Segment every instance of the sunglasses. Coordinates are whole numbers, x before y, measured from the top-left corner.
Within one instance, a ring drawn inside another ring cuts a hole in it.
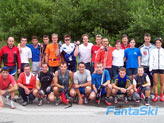
[[[70,39],[65,39],[65,41],[70,41]]]

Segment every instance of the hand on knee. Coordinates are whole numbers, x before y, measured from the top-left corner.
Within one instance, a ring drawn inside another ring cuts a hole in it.
[[[55,93],[58,92],[59,88],[58,87],[54,87],[53,90]]]
[[[94,100],[96,98],[96,94],[93,92],[92,92],[89,97],[90,100]]]
[[[91,91],[91,88],[92,87],[88,86],[85,88],[85,91],[88,95]]]
[[[33,94],[35,97],[38,93],[38,90],[36,88],[33,92]]]
[[[55,98],[54,96],[49,96],[48,98],[50,102],[53,102]]]
[[[77,96],[76,95],[76,92],[74,91],[70,91],[70,95],[73,97]]]
[[[129,93],[130,91],[130,95],[131,95],[135,92],[134,91],[133,89],[130,89]]]
[[[106,86],[110,89],[112,89],[112,86],[113,85],[109,84]]]

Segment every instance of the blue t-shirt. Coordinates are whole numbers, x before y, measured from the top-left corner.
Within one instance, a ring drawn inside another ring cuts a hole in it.
[[[137,48],[127,48],[124,52],[124,56],[126,59],[126,69],[131,68],[138,68],[138,56],[141,56],[140,50]]]
[[[97,90],[101,84],[102,74],[93,73],[92,76],[92,84],[96,86]],[[110,78],[108,70],[105,70],[104,75],[103,83],[104,83],[109,80],[111,80],[111,78]]]
[[[40,60],[40,46],[39,46],[36,48],[33,47],[33,44],[27,44],[26,46],[30,48],[32,53],[32,62],[39,62]]]

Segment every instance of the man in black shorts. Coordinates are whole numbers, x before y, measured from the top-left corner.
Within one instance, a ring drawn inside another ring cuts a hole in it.
[[[139,67],[138,69],[138,73],[137,74],[133,80],[134,90],[134,96],[136,100],[136,102],[139,102],[142,96],[142,98],[144,98],[144,94],[143,94],[144,92],[146,97],[145,100],[145,105],[147,106],[151,105],[149,103],[150,89],[150,84],[151,86],[149,77],[145,72],[144,74],[144,69],[143,67]]]
[[[54,83],[53,80],[54,80],[54,76],[52,72],[48,71],[48,67],[47,63],[42,63],[42,71],[37,75],[36,80],[36,90],[34,90],[35,95],[38,95],[39,99],[39,101],[38,105],[41,106],[43,103],[43,98],[45,97],[48,99],[48,104],[50,100],[51,103],[52,102],[54,101],[55,97],[53,92],[52,87]],[[41,87],[39,86],[41,83]]]

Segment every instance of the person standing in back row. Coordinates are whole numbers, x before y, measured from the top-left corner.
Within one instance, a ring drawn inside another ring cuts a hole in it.
[[[119,68],[123,67],[124,65],[124,51],[125,50],[121,49],[121,43],[118,39],[115,44],[115,48],[116,48],[112,53],[112,61],[113,59],[112,64],[113,77],[114,77],[118,74],[119,70]]]
[[[109,44],[108,38],[103,38],[102,42],[103,46],[98,50],[95,61],[95,69],[97,67],[97,63],[101,62],[102,63],[104,68],[108,70],[111,80],[113,76],[112,71],[112,53],[114,49],[113,47],[107,45]]]
[[[144,42],[145,40],[144,44],[139,47],[141,54],[141,65],[144,69],[144,72],[147,73],[150,79],[151,85],[150,90],[151,88],[151,95],[152,95],[154,90],[153,89],[153,78],[149,71],[149,67],[150,55],[153,49],[157,48],[156,47],[154,44],[150,43],[151,39],[151,38],[150,34],[146,33],[144,36]]]
[[[44,35],[43,38],[43,46],[41,50],[43,51],[41,51],[42,57],[42,63],[46,62],[45,61],[46,54],[45,53],[46,48],[49,43],[49,36],[48,35]]]
[[[60,53],[63,53],[64,57],[64,61],[65,60],[67,64],[68,70],[71,70],[72,72],[76,72],[76,68],[77,64],[76,61],[76,57],[74,56],[75,46],[72,42],[71,44],[71,36],[69,35],[65,35],[64,38],[64,42],[65,42],[62,46],[60,50]]]
[[[14,47],[14,39],[13,37],[9,37],[7,41],[7,45],[2,47],[0,53],[0,68],[1,70],[1,65],[2,61],[1,63],[2,59],[5,67],[6,66],[8,69],[9,74],[10,74],[14,76],[16,75],[16,70],[18,74],[20,73],[21,69],[21,60],[19,50],[15,45]]]
[[[91,75],[94,71],[94,68],[95,60],[98,50],[101,48],[102,44],[101,45],[102,40],[102,36],[100,35],[96,35],[95,39],[96,38],[95,40],[96,44],[92,46],[91,52],[92,54],[92,62],[91,71]]]
[[[164,86],[163,88],[164,84],[164,49],[162,48],[162,44],[163,40],[160,38],[156,38],[158,39],[155,39],[156,48],[153,50],[152,51],[150,57],[150,62],[149,71],[153,74],[154,86],[155,92],[155,96],[153,100],[155,102],[159,101],[158,100],[158,78],[160,78],[160,101],[163,102],[164,102],[163,94]]]
[[[24,72],[24,65],[30,62],[30,61],[32,57],[32,53],[30,48],[26,46],[27,42],[27,38],[25,37],[21,37],[21,40],[19,45],[18,43],[19,52],[20,50],[21,62],[21,72]]]
[[[130,45],[128,43],[128,35],[127,34],[123,34],[122,36],[122,40],[121,49],[125,49],[124,50],[130,47]]]
[[[88,43],[89,39],[89,36],[87,34],[83,34],[82,36],[83,44],[80,45],[80,43],[78,40],[77,45],[74,53],[74,57],[75,56],[79,55],[79,60],[78,58],[79,62],[78,60],[79,64],[80,62],[84,62],[86,67],[86,70],[87,68],[90,72],[91,70],[91,49],[93,45],[92,43]]]
[[[131,77],[130,78],[132,81],[133,79],[137,73],[138,66],[139,68],[141,63],[140,59],[141,55],[141,54],[139,49],[135,47],[135,43],[136,43],[134,39],[132,38],[130,41],[130,48],[127,48],[124,53],[124,59],[126,62],[127,75]]]
[[[35,74],[39,73],[41,65],[40,56],[40,47],[38,43],[38,37],[36,36],[32,36],[32,44],[27,44],[26,46],[30,48],[32,53],[32,70],[33,74],[37,75]]]
[[[60,58],[60,51],[59,53],[60,45],[58,43],[58,34],[54,34],[56,33],[52,34],[52,43],[47,45],[45,52],[46,56],[45,58],[45,62],[48,63],[50,72],[56,73],[54,72],[56,71],[59,69],[60,61],[61,61]]]

